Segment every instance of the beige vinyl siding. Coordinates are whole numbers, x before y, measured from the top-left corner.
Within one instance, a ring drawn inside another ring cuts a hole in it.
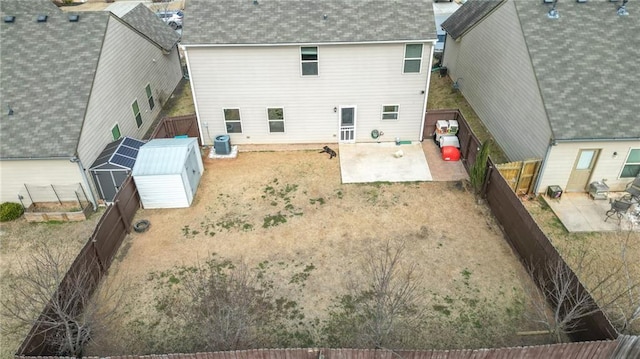
[[[222,108],[240,108],[242,124],[242,134],[230,134],[232,143],[320,143],[338,141],[338,112],[334,112],[334,108],[347,105],[357,106],[356,133],[356,142],[372,141],[370,133],[374,128],[385,132],[384,140],[392,141],[397,137],[409,140],[419,140],[424,100],[424,91],[430,67],[430,43],[423,45],[422,71],[418,74],[403,74],[404,44],[342,45],[318,45],[319,76],[301,76],[300,46],[274,46],[187,48],[187,57],[198,115],[203,127],[205,143],[211,144],[214,136],[225,133]],[[269,133],[266,108],[275,106],[284,107],[285,133]],[[381,114],[383,104],[399,104],[399,119],[395,121],[382,121]]]
[[[577,157],[581,149],[599,149],[600,153],[592,173],[589,182],[605,179],[611,191],[622,191],[632,179],[619,177],[629,152],[633,148],[640,148],[640,141],[611,141],[609,142],[573,142],[559,143],[552,147],[544,169],[537,192],[544,192],[549,185],[558,185],[564,189],[566,186]],[[614,157],[614,152],[618,154]]]
[[[454,51],[445,56],[445,64],[449,69],[452,80],[460,79],[460,89],[511,161],[544,157],[551,136],[551,132],[524,39],[513,2],[509,1],[498,7],[495,11],[460,38],[460,42],[447,41],[445,52]],[[543,11],[540,16],[545,16]]]
[[[113,140],[111,132],[114,125],[118,123],[121,135],[142,139],[154,120],[182,77],[177,48],[165,55],[159,47],[116,19],[111,18],[108,27],[96,75],[78,148],[78,154],[86,166],[90,166],[107,144]],[[143,123],[141,127],[137,127],[132,108],[134,100],[138,101]],[[150,84],[155,103],[154,109],[150,110],[146,92],[146,84]]]
[[[35,185],[67,185],[77,183],[82,183],[82,179],[77,163],[71,163],[68,159],[63,159],[59,160],[35,160],[13,161],[0,161],[0,202],[18,202],[18,194],[25,195],[25,189],[24,184]]]

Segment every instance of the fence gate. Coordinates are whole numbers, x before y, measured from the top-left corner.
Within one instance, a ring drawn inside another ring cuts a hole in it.
[[[531,191],[539,170],[541,160],[526,160],[528,161],[513,162],[501,164],[497,164],[496,167],[500,173],[506,180],[513,191],[517,194],[529,194]]]

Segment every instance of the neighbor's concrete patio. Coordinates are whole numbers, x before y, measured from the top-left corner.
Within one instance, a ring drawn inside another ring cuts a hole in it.
[[[615,216],[610,218],[605,222],[606,217],[605,213],[612,207],[608,200],[594,200],[586,193],[563,193],[559,200],[552,199],[545,197],[546,201],[565,227],[570,232],[598,232],[626,230],[640,231],[640,206],[635,203],[619,223]],[[611,193],[611,199],[619,197],[624,193]]]

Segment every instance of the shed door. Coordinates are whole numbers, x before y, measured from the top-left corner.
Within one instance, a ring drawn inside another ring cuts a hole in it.
[[[202,174],[200,171],[197,160],[195,151],[192,148],[187,159],[185,166],[186,171],[189,182],[191,194],[194,195],[198,186],[200,178]]]
[[[599,154],[599,150],[595,149],[582,149],[579,153],[568,181],[566,191],[569,192],[581,192],[585,191],[589,182],[593,170]]]

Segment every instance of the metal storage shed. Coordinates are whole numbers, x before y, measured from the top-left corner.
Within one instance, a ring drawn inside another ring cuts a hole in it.
[[[129,175],[135,163],[139,149],[145,142],[128,137],[124,137],[107,145],[90,167],[90,173],[101,199],[108,203],[112,202],[117,192],[124,181]]]
[[[141,147],[135,164],[133,168],[132,175],[135,182],[144,208],[183,208],[191,205],[204,169],[199,146],[196,138],[174,138],[172,139],[153,139]]]

